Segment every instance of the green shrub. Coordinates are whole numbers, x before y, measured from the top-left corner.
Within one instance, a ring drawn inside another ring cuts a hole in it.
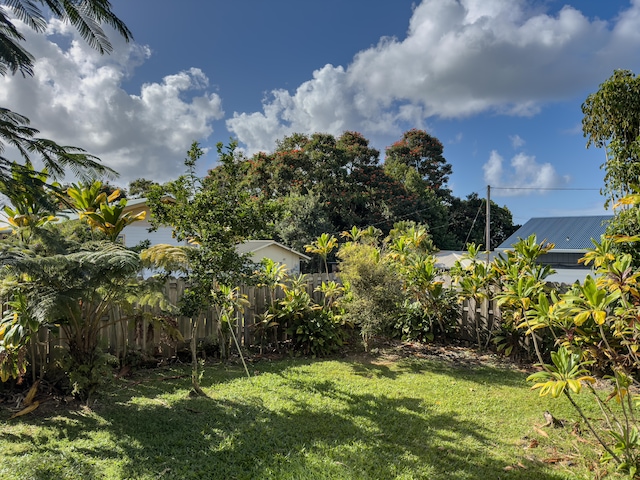
[[[376,246],[357,243],[348,243],[342,246],[338,254],[341,260],[340,267],[340,278],[351,285],[352,301],[345,305],[345,317],[355,325],[359,327],[365,346],[373,335],[382,334],[391,335],[397,319],[401,313],[401,306],[403,302],[402,280],[392,262],[380,255],[380,251]]]
[[[459,328],[458,320],[460,316],[460,308],[456,300],[457,293],[453,290],[446,288],[438,288],[436,294],[428,297],[426,301],[413,301],[406,299],[402,305],[401,310],[394,327],[395,334],[404,340],[425,342],[432,341],[436,338],[443,340],[450,338]]]

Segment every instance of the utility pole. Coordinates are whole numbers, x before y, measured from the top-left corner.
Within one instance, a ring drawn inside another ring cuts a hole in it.
[[[487,264],[491,263],[490,262],[491,238],[490,233],[490,192],[491,188],[490,185],[487,185],[486,208],[486,217],[485,232],[486,236],[485,238],[486,242],[487,260]]]

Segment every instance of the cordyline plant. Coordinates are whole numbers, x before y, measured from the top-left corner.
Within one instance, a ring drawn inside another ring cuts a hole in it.
[[[639,271],[632,264],[631,255],[615,252],[615,240],[604,239],[584,257],[584,263],[593,263],[595,278],[588,276],[582,284],[576,283],[565,293],[536,292],[539,297],[529,299],[529,308],[523,308],[522,326],[527,328],[527,335],[545,329],[553,334],[557,349],[551,353],[551,363],[546,363],[538,350],[540,371],[529,376],[528,381],[533,382],[533,389],[539,389],[541,396],[550,395],[555,398],[562,396],[567,398],[604,450],[602,461],[612,461],[632,478],[636,475],[640,459],[640,438],[635,410],[638,398],[631,387],[638,384],[633,376],[640,370],[638,319],[640,315]],[[604,428],[585,415],[572,396],[582,392],[584,386],[599,407],[606,423]],[[591,375],[592,371],[602,372],[611,383],[610,392],[594,388],[595,379]]]
[[[67,193],[71,200],[72,205],[79,213],[80,219],[86,221],[92,229],[100,231],[106,235],[109,240],[115,242],[125,227],[134,222],[142,220],[146,217],[146,210],[138,213],[124,212],[128,201],[122,197],[119,189],[107,196],[106,192],[101,191],[102,182],[96,181],[88,184],[75,184],[67,189]]]
[[[620,470],[634,477],[640,463],[640,437],[635,410],[640,398],[636,393],[638,384],[634,377],[640,369],[640,323],[640,288],[638,282],[640,270],[635,266],[631,255],[622,252],[617,244],[640,241],[637,237],[602,238],[582,259],[582,263],[593,265],[594,275],[574,284],[565,292],[559,292],[545,281],[552,269],[538,263],[537,258],[553,247],[532,237],[520,240],[507,254],[496,259],[486,268],[479,268],[473,258],[477,248],[471,248],[467,267],[459,264],[454,272],[461,298],[496,299],[503,317],[493,341],[506,353],[511,353],[528,342],[533,345],[540,370],[527,378],[542,396],[563,397],[569,401],[603,449],[602,461],[613,461]],[[573,396],[587,391],[602,413],[604,420],[602,425],[585,415]],[[595,371],[610,381],[610,392],[595,387]],[[624,198],[621,203],[639,208],[640,194]]]

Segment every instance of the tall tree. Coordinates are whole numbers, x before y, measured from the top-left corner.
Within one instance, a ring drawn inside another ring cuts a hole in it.
[[[588,96],[582,106],[583,118],[582,123],[583,133],[587,140],[587,147],[594,146],[600,148],[605,148],[606,158],[601,167],[605,170],[604,187],[602,192],[606,198],[605,206],[632,192],[632,185],[640,183],[640,78],[628,70],[616,70],[612,76],[600,85],[598,91]]]
[[[273,154],[261,153],[254,156],[248,163],[247,175],[249,187],[255,194],[261,194],[269,198],[295,198],[311,196],[313,200],[323,204],[323,218],[327,218],[333,228],[325,231],[339,232],[355,226],[365,227],[373,224],[387,233],[397,219],[415,220],[416,198],[408,193],[401,184],[386,174],[378,163],[379,151],[369,146],[368,140],[358,133],[347,131],[337,138],[328,134],[317,133],[310,135],[294,134],[279,141]],[[302,245],[310,243],[317,237],[317,232],[309,230],[309,235],[302,240]],[[300,206],[294,202],[285,204],[285,216],[291,217],[286,210],[286,205]],[[288,235],[299,239],[301,235]]]
[[[604,187],[601,192],[605,197],[605,207],[636,191],[640,182],[640,78],[628,70],[616,70],[612,76],[600,85],[598,91],[588,96],[582,106],[583,118],[582,123],[584,135],[587,139],[587,147],[594,146],[605,149],[606,159],[601,168],[605,170]],[[628,237],[640,234],[640,207],[636,205],[628,205],[617,211],[614,218],[607,227],[607,234],[615,236]],[[625,252],[631,254],[637,264],[640,264],[640,255],[634,243],[622,243],[618,246]]]
[[[449,222],[448,213],[452,200],[451,193],[446,184],[452,171],[451,165],[447,163],[443,155],[443,147],[441,141],[422,130],[413,129],[404,133],[401,139],[386,149],[386,155],[384,165],[384,171],[389,177],[400,183],[406,191],[414,200],[415,218],[408,218],[427,225],[434,242],[439,248],[444,248],[452,242],[447,226]]]
[[[128,192],[130,196],[135,198],[140,197],[145,197],[153,185],[158,185],[158,183],[148,179],[143,178],[139,178],[134,180],[129,183]]]
[[[25,39],[16,26],[14,18],[19,19],[35,31],[42,33],[46,30],[48,18],[53,17],[73,25],[90,46],[103,54],[112,52],[112,46],[106,34],[102,28],[103,24],[111,26],[127,41],[133,38],[126,25],[112,12],[109,0],[3,0],[0,4],[0,75],[20,73],[24,76],[32,76],[35,58],[24,46]],[[15,184],[11,177],[11,162],[4,154],[6,147],[13,146],[28,166],[34,157],[40,159],[53,178],[60,177],[67,168],[84,180],[100,177],[106,174],[115,175],[114,171],[102,165],[97,157],[88,154],[82,149],[70,146],[62,146],[51,140],[38,137],[39,131],[31,126],[28,118],[8,109],[0,107],[0,181],[4,182],[8,188],[14,188]]]
[[[325,202],[320,195],[310,191],[307,195],[292,193],[280,199],[281,211],[273,230],[273,238],[298,251],[303,251],[305,246],[323,233],[335,231],[335,226],[331,223]]]
[[[413,129],[404,133],[401,139],[386,149],[385,166],[385,171],[394,178],[415,191],[419,190],[430,189],[440,197],[446,197],[451,193],[446,186],[449,176],[452,172],[452,167],[446,161],[443,155],[443,145],[439,140],[422,130]]]

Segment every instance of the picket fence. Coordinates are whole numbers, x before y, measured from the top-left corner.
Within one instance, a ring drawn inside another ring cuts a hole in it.
[[[120,358],[132,352],[168,358],[176,356],[180,350],[186,349],[191,337],[193,319],[178,316],[176,326],[183,341],[170,341],[158,325],[145,319],[135,325],[131,322],[121,321],[121,313],[117,310],[113,310],[100,333],[100,344],[102,349]],[[456,335],[458,339],[473,344],[489,342],[491,332],[500,323],[500,313],[494,302],[486,301],[478,303],[468,299],[460,307],[459,328]],[[257,346],[261,342],[274,340],[273,336],[265,340],[255,328],[261,314],[266,311],[269,300],[267,287],[243,286],[240,292],[247,297],[249,304],[242,313],[238,313],[235,324],[235,336],[244,347]],[[30,355],[38,365],[45,366],[54,361],[56,357],[68,344],[62,333],[56,334],[46,329],[41,329],[38,338],[33,341],[30,347]],[[199,316],[196,337],[200,343],[212,345],[217,344],[219,328],[218,314],[213,308]],[[307,290],[316,303],[322,304],[323,294],[315,289],[324,281],[337,279],[335,274],[306,275]],[[170,301],[176,305],[184,292],[185,280],[172,278],[166,282],[165,293]],[[286,340],[286,331],[275,331],[278,341]],[[276,296],[282,296],[282,290],[276,290]]]

